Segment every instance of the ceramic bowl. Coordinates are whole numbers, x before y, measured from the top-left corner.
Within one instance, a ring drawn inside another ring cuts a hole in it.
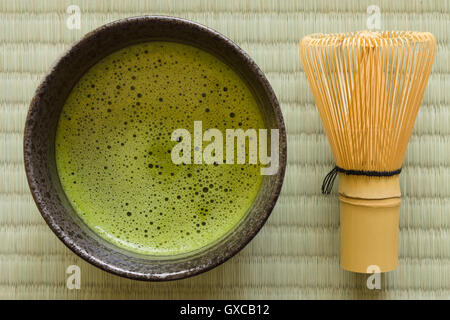
[[[259,231],[269,216],[278,198],[282,185],[286,164],[286,134],[281,111],[276,97],[269,83],[261,70],[245,52],[230,40],[219,33],[197,23],[178,18],[162,16],[139,16],[116,21],[102,26],[88,34],[69,49],[54,65],[37,89],[30,106],[26,121],[24,136],[24,156],[26,173],[30,189],[38,208],[48,225],[61,241],[75,253],[95,266],[117,275],[140,280],[173,280],[195,275],[208,270],[224,262],[242,249]],[[203,248],[191,253],[169,256],[152,256],[133,253],[115,246],[97,235],[81,220],[72,207],[64,192],[58,177],[55,159],[55,134],[60,113],[65,101],[75,84],[88,69],[108,54],[129,45],[154,40],[162,40],[179,42],[192,45],[214,54],[234,69],[246,82],[257,98],[268,128],[279,128],[279,168],[276,174],[264,177],[261,188],[253,204],[245,216],[233,229],[220,239]]]

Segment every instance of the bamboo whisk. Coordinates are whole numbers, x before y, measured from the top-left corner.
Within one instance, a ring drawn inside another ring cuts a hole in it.
[[[356,272],[369,273],[376,271],[385,272],[396,268],[398,261],[398,227],[400,200],[399,176],[407,146],[428,80],[436,51],[436,43],[433,34],[422,32],[362,32],[326,35],[315,34],[304,37],[300,44],[300,55],[307,78],[313,93],[322,122],[331,147],[336,166],[326,177],[321,191],[329,194],[336,174],[340,177],[339,193],[340,203],[341,247],[341,264],[344,269]]]

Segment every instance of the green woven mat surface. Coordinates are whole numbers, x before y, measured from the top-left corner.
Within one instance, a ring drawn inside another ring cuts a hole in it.
[[[196,298],[200,299],[219,298],[366,298],[373,299],[400,298],[450,298],[450,47],[449,1],[416,0],[404,1],[380,0],[310,1],[245,1],[241,0],[215,1],[179,0],[135,1],[47,0],[43,1],[1,0],[0,5],[0,298],[141,298],[156,299]],[[281,103],[288,131],[288,165],[282,194],[268,222],[254,240],[235,257],[212,271],[190,279],[166,283],[144,283],[120,278],[102,271],[86,263],[66,248],[47,227],[32,200],[23,170],[22,139],[25,118],[29,103],[39,82],[52,63],[70,44],[95,27],[120,18],[144,14],[165,14],[187,18],[209,26],[228,36],[250,54],[267,75]],[[400,257],[398,269],[381,277],[382,290],[367,290],[366,277],[344,271],[339,267],[339,212],[337,195],[321,196],[320,189],[322,178],[332,166],[332,157],[297,52],[297,44],[304,34],[316,32],[353,31],[366,28],[367,7],[372,4],[380,6],[382,29],[407,29],[433,32],[438,42],[437,56],[407,153],[401,178],[403,195],[400,226]],[[73,263],[81,267],[81,290],[66,289],[66,268]],[[73,3],[81,8],[81,30],[72,30],[66,27],[67,7]]]

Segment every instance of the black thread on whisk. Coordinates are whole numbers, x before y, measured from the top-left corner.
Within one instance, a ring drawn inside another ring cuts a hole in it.
[[[321,190],[322,190],[322,194],[330,194],[332,188],[336,177],[338,172],[337,166],[335,166],[324,178]]]
[[[345,169],[335,166],[325,177],[323,181],[322,187],[321,189],[323,194],[330,194],[336,177],[338,172],[343,173],[349,175],[355,175],[360,176],[362,175],[367,176],[371,176],[384,177],[393,176],[401,173],[402,168],[392,171],[373,171],[353,170],[349,170]]]

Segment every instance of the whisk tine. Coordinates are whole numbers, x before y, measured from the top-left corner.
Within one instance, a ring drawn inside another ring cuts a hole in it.
[[[305,37],[300,44],[300,52],[305,72],[310,83],[325,130],[332,147],[333,156],[337,166],[348,169],[391,171],[401,167],[407,145],[431,69],[429,61],[434,59],[436,48],[434,37],[430,33],[397,31],[389,32],[377,32],[361,31],[352,33],[331,35],[315,34]]]
[[[398,220],[401,194],[398,175],[401,171],[403,159],[430,73],[436,50],[436,41],[430,33],[397,31],[387,32],[360,31],[346,34],[313,34],[302,39],[299,50],[305,73],[310,84],[322,122],[332,150],[335,166],[324,178],[321,192],[328,195],[338,174],[340,176],[339,195],[341,206],[341,264],[347,271],[366,272],[368,266],[377,264],[383,272],[395,269],[398,259]]]

